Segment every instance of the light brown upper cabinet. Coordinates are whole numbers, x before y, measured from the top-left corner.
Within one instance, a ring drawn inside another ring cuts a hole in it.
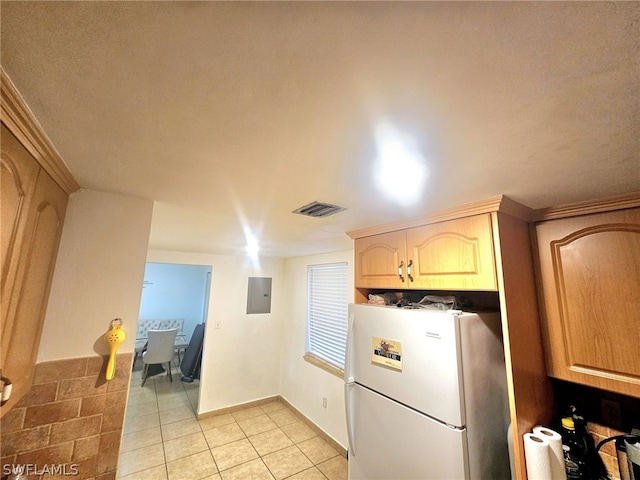
[[[640,298],[640,208],[626,208],[621,210],[589,214],[540,222],[536,226],[539,261],[540,299],[548,374],[557,378],[633,396],[640,397],[640,310],[637,303]]]
[[[69,194],[79,187],[53,149],[8,79],[2,71],[1,178],[0,200],[1,214],[1,285],[2,303],[0,368],[3,377],[8,378],[12,385],[12,395],[0,409],[0,417],[5,415],[31,388],[53,272]]]
[[[357,288],[427,289],[444,290],[497,290],[491,218],[488,213],[420,226],[403,230],[355,239],[355,284]]]
[[[355,287],[382,288],[408,288],[404,272],[406,264],[406,231],[398,231],[355,239]]]

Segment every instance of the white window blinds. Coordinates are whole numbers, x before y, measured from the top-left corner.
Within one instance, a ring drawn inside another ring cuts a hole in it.
[[[308,303],[307,326],[307,352],[341,369],[344,369],[347,328],[348,307],[347,276],[347,263],[308,265]]]

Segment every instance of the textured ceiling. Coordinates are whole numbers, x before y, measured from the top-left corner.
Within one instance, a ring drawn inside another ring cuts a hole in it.
[[[82,187],[154,199],[155,204],[149,248],[212,253],[242,253],[245,230],[258,237],[264,255],[291,256],[351,248],[345,231],[397,220],[502,194],[535,208],[640,190],[640,2],[441,2],[110,2],[2,1],[1,6],[1,63]],[[413,205],[399,205],[376,188],[378,147],[374,133],[381,124],[399,131],[418,150],[430,175]],[[301,217],[291,211],[315,200],[346,206],[348,210],[324,219]]]

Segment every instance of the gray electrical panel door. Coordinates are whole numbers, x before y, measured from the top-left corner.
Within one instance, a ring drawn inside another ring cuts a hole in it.
[[[271,301],[271,296],[272,278],[268,277],[248,277],[248,284],[247,314],[257,314],[270,313]]]

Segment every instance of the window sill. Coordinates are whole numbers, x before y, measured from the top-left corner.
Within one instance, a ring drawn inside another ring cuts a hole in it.
[[[334,366],[310,353],[307,352],[303,357],[305,361],[324,370],[329,373],[338,377],[342,379],[344,378],[344,370]]]

